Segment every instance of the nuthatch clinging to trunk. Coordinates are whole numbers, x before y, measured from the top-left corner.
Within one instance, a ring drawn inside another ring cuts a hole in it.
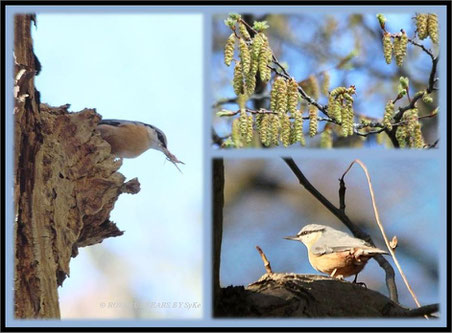
[[[309,224],[302,228],[296,236],[285,237],[285,239],[299,241],[305,244],[308,250],[308,256],[310,264],[318,271],[325,273],[333,277],[342,278],[355,275],[354,283],[356,281],[358,273],[363,269],[369,259],[378,254],[388,254],[387,252],[372,246],[363,240],[351,236],[343,232],[327,226],[315,224]]]
[[[111,147],[111,153],[121,158],[134,158],[140,155],[147,150],[152,148],[161,151],[166,155],[168,160],[172,162],[178,169],[176,163],[184,163],[178,160],[174,155],[170,153],[167,147],[167,140],[165,134],[159,129],[154,126],[144,123],[136,121],[132,121],[112,119],[104,119],[99,122],[97,127],[103,139],[107,141]]]

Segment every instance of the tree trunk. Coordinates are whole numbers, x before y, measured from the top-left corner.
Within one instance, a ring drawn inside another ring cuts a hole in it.
[[[212,219],[213,223],[213,285],[214,307],[214,313],[218,307],[216,303],[220,298],[221,294],[220,279],[220,270],[221,248],[222,237],[223,221],[224,190],[224,166],[223,159],[214,159],[212,163],[213,195],[213,215]]]
[[[139,184],[136,178],[124,184],[125,176],[115,171],[122,165],[110,153],[110,147],[94,129],[101,117],[92,108],[75,113],[67,112],[69,105],[54,108],[40,102],[39,93],[34,86],[34,78],[41,66],[34,54],[31,33],[31,24],[35,15],[16,15],[15,20],[15,38],[14,45],[15,65],[14,108],[15,142],[15,190],[14,194],[15,212],[15,317],[20,318],[60,318],[57,288],[69,274],[69,259],[77,255],[79,247],[100,243],[106,238],[123,234],[108,217],[120,193],[138,193]]]

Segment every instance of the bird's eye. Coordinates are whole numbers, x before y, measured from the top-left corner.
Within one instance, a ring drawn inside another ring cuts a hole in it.
[[[161,132],[157,131],[157,135],[159,140],[162,144],[164,148],[167,148],[167,145],[166,140],[164,136]]]

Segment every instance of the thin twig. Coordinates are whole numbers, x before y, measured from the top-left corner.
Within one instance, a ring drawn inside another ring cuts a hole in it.
[[[345,198],[346,188],[345,183],[343,179],[339,179],[340,183],[339,192],[339,209],[343,212],[345,213],[345,209],[346,207],[345,202]]]
[[[374,246],[374,244],[370,236],[355,225],[343,211],[336,207],[317,190],[309,181],[298,167],[292,158],[282,158],[289,167],[297,178],[300,184],[319,201],[334,215],[343,223],[345,224],[355,237],[362,239]],[[383,269],[386,274],[386,283],[389,293],[390,299],[398,304],[398,297],[397,288],[395,282],[395,275],[394,270],[388,261],[382,255],[378,255],[373,257]]]
[[[230,110],[224,110],[224,109],[221,111],[227,111],[230,113],[221,116],[224,117],[230,117],[235,116],[241,112],[243,110],[251,114],[271,114],[278,115],[278,112],[269,110],[262,108],[258,110],[251,109],[247,108],[243,108],[245,109],[238,109],[234,111]],[[318,115],[317,120],[318,121],[331,121],[331,118],[323,117],[319,117]],[[303,116],[302,119],[307,120],[311,118],[308,116]],[[294,119],[294,117],[289,115],[289,119]]]
[[[375,198],[373,188],[367,168],[359,159],[355,159],[345,171],[341,178],[343,180],[345,176],[349,171],[354,164],[357,163],[361,166],[366,176],[369,188],[369,191],[371,196],[372,204],[376,221],[384,239],[386,245],[401,275],[403,280],[406,285],[416,304],[419,308],[421,306],[405,275],[395,255],[394,251],[390,245],[389,241],[385,233],[384,228],[380,220],[378,210],[376,206]]]
[[[262,250],[259,246],[256,246],[256,248],[259,253],[264,264],[265,269],[268,275],[269,274],[273,274],[273,272],[270,263]]]

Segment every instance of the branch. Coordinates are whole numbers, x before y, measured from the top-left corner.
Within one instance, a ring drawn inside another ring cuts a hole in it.
[[[439,311],[439,304],[435,303],[437,304],[432,304],[424,306],[419,307],[414,309],[409,310],[405,315],[409,317],[416,317],[430,315],[434,313]]]
[[[283,158],[283,159],[303,186],[317,199],[334,215],[343,223],[345,224],[355,237],[362,239],[374,246],[373,242],[369,235],[356,226],[343,211],[336,207],[317,190],[308,180],[295,163],[292,158]],[[385,271],[386,275],[386,283],[391,300],[398,303],[398,297],[394,271],[392,267],[386,259],[381,255],[374,256],[374,258]]]
[[[212,109],[213,107],[214,109],[222,105],[227,104],[237,103],[237,97],[234,97],[230,98],[226,98],[218,100],[217,102],[212,105]],[[252,95],[248,100],[259,100],[270,99],[270,98],[269,94],[254,94],[256,95]]]
[[[355,159],[350,165],[344,173],[341,178],[342,182],[344,178],[354,164],[357,163],[361,166],[366,176],[369,188],[369,191],[371,196],[372,204],[376,221],[379,228],[384,239],[386,245],[401,275],[403,280],[406,285],[416,304],[419,308],[421,306],[405,275],[395,255],[394,249],[390,245],[389,241],[385,233],[384,228],[380,220],[378,210],[376,206],[375,198],[373,188],[368,171],[365,165],[359,159]]]
[[[244,111],[251,114],[273,114],[278,115],[278,112],[269,110],[262,108],[258,110],[248,109],[250,108],[245,108]],[[242,109],[234,110],[236,111],[224,110],[224,109],[220,111],[225,111],[230,113],[221,115],[221,117],[231,117],[236,115],[240,113]],[[332,119],[328,117],[317,117],[317,121],[325,121],[332,122]],[[305,120],[307,120],[311,118],[309,116],[305,116],[301,118]],[[289,119],[294,119],[294,117],[289,115]]]
[[[265,269],[267,274],[273,274],[273,272],[270,263],[260,247],[258,246],[256,246],[256,248],[259,253],[264,264]]]
[[[221,147],[224,141],[224,138],[219,136],[215,130],[216,129],[212,128],[212,139],[213,143],[214,143]]]

